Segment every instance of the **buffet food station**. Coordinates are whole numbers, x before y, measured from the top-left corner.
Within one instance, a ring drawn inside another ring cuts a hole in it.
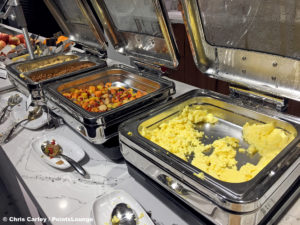
[[[13,168],[16,178],[12,180],[7,174],[2,175],[12,191],[19,186],[24,196],[16,194],[30,206],[30,214],[40,218],[47,218],[45,222],[50,224],[75,223],[74,217],[91,218],[80,222],[96,224],[117,224],[121,222],[111,214],[118,203],[128,203],[137,211],[135,218],[140,224],[261,224],[276,222],[299,197],[300,152],[299,143],[300,119],[282,112],[286,107],[285,98],[299,100],[299,82],[291,82],[299,77],[299,56],[296,48],[286,52],[282,52],[269,46],[248,46],[235,40],[244,38],[244,31],[256,27],[253,21],[260,19],[259,14],[248,14],[245,19],[252,20],[242,25],[232,23],[238,27],[237,32],[229,33],[225,25],[223,39],[219,39],[218,21],[210,16],[218,6],[206,8],[205,1],[180,0],[183,17],[195,62],[200,71],[210,76],[230,83],[231,96],[227,96],[207,90],[199,89],[164,78],[163,71],[167,68],[175,69],[178,65],[178,53],[170,22],[162,0],[135,1],[99,0],[44,0],[66,36],[80,47],[67,52],[53,54],[6,65],[8,77],[15,88],[2,91],[1,104],[4,108],[11,95],[18,94],[24,100],[4,116],[3,128],[10,131],[1,133],[2,148],[1,161],[7,161],[1,166],[3,171]],[[28,105],[43,108],[43,115],[17,128],[17,110],[27,118]],[[74,165],[68,157],[81,164],[87,173],[86,177],[81,177],[69,167]],[[128,64],[119,62],[106,53],[109,47],[127,59]],[[47,155],[41,146],[47,142]],[[118,188],[130,192],[132,198]],[[134,199],[141,203],[144,209],[138,206]],[[59,158],[62,152],[68,156]],[[222,22],[229,18],[223,15]],[[299,207],[299,200],[293,209]]]

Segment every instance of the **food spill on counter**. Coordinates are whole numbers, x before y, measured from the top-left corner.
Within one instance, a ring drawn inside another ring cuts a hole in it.
[[[32,71],[32,70],[44,68],[50,66],[55,65],[73,60],[78,59],[78,56],[76,55],[58,55],[58,56],[42,59],[44,60],[39,59],[29,62],[23,63],[17,66],[17,68],[21,73]]]
[[[281,129],[275,127],[274,123],[262,124],[252,124],[246,123],[243,127],[243,139],[249,143],[248,149],[244,149],[239,146],[239,139],[227,136],[214,141],[212,144],[205,145],[200,140],[205,137],[205,133],[194,128],[201,123],[207,123],[214,124],[219,121],[213,114],[209,113],[200,106],[192,107],[186,106],[179,115],[166,122],[161,123],[156,127],[152,129],[142,127],[141,132],[142,137],[143,136],[184,160],[189,162],[189,155],[194,154],[191,164],[209,175],[222,181],[233,183],[238,183],[245,182],[252,179],[257,174],[286,146],[294,139],[293,135],[288,133]],[[259,152],[260,157],[259,162],[255,165],[248,162],[238,169],[236,157],[237,151],[252,155]],[[195,175],[203,179],[205,175],[200,173]]]
[[[73,72],[91,67],[95,65],[95,63],[87,61],[78,61],[70,63],[64,65],[56,66],[58,67],[43,70],[32,72],[29,76],[29,77],[32,81],[37,82],[46,80],[66,74]]]
[[[96,86],[92,85],[85,88],[72,88],[68,91],[62,91],[63,96],[64,96],[83,108],[84,109],[90,112],[104,112],[116,108],[129,102],[142,97],[148,93],[141,91],[136,91],[131,88],[120,87],[112,86],[112,83],[109,82],[105,83],[100,83]]]

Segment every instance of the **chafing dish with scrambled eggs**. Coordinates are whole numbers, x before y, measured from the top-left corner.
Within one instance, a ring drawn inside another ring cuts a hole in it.
[[[299,160],[300,150],[295,146],[299,140],[299,122],[292,117],[277,113],[266,115],[263,108],[260,112],[253,111],[246,107],[241,107],[229,97],[209,91],[199,89],[187,93],[164,105],[161,109],[157,109],[123,123],[120,127],[120,140],[123,155],[128,163],[138,168],[155,181],[200,212],[231,215],[227,210],[243,213],[244,219],[257,218],[251,212],[271,204],[265,199],[275,193],[268,191],[284,173],[299,173],[290,167],[295,161]],[[288,182],[293,183],[296,178],[292,176]],[[204,201],[207,206],[203,208]]]

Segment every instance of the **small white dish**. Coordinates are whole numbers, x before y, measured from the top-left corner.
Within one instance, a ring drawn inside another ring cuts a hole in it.
[[[111,225],[111,214],[115,206],[120,203],[124,203],[126,204],[132,209],[136,212],[137,217],[138,221],[137,224],[146,225],[154,225],[153,221],[152,221],[148,215],[138,202],[130,195],[124,191],[122,190],[116,190],[109,192],[102,196],[96,199],[93,205],[91,214],[93,219],[94,225],[102,225],[106,224]]]
[[[84,158],[85,154],[81,147],[80,147],[72,141],[67,138],[60,135],[56,135],[52,134],[54,135],[46,135],[42,137],[38,138],[34,140],[33,141],[31,145],[33,150],[36,152],[38,157],[39,157],[46,163],[53,167],[60,169],[66,169],[70,167],[70,164],[64,159],[60,156],[52,158],[51,158],[47,156],[42,152],[41,145],[46,141],[50,141],[55,140],[56,144],[60,145],[62,149],[62,153],[67,156],[73,159],[74,161],[78,162],[80,161]],[[61,165],[56,163],[60,161],[64,161]]]

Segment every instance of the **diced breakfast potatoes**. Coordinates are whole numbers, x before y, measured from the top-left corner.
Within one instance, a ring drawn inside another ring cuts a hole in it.
[[[96,86],[89,86],[86,88],[73,88],[67,92],[62,92],[63,96],[71,100],[75,103],[79,105],[84,109],[90,112],[104,112],[118,107],[133,100],[137,99],[147,94],[146,92],[142,91],[135,91],[131,88],[119,87],[112,86],[112,83],[108,82],[109,83],[100,83]]]

